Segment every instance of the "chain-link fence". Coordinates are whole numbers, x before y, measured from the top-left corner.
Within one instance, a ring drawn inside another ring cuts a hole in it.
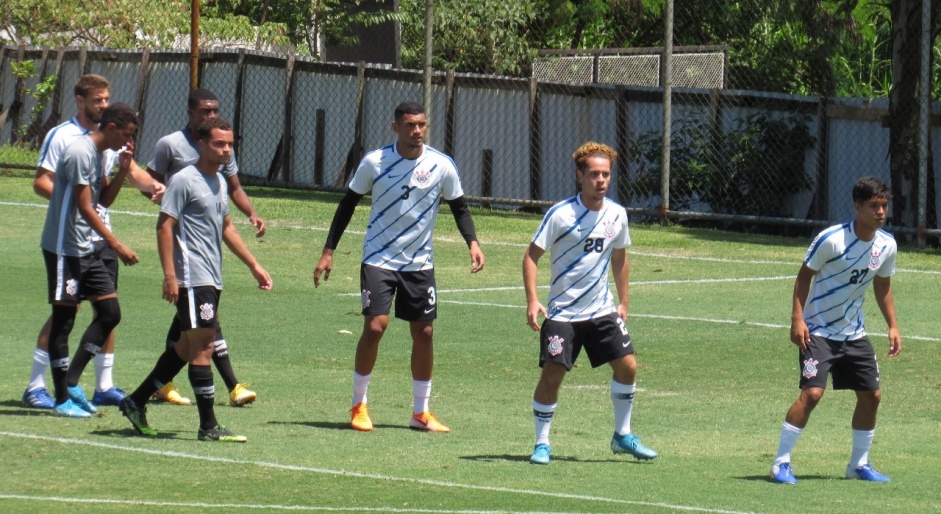
[[[891,54],[894,21],[877,17],[888,9],[862,1],[850,15],[823,3],[804,10],[781,7],[792,3],[745,2],[742,9],[727,10],[716,0],[676,5],[669,89],[663,82],[664,7],[655,3],[512,2],[443,0],[436,2],[434,70],[432,77],[429,142],[455,159],[467,194],[480,203],[507,206],[545,206],[576,193],[571,152],[588,139],[608,143],[619,152],[612,195],[629,208],[635,219],[707,220],[743,228],[779,224],[818,226],[852,217],[851,185],[861,175],[876,175],[893,185],[895,230],[913,232],[920,225],[915,210],[925,211],[929,233],[936,228],[939,162],[917,155],[918,136],[937,148],[939,109],[938,63],[931,63],[931,117],[918,110],[918,47]],[[221,114],[237,127],[237,155],[245,183],[342,190],[364,152],[386,145],[395,137],[389,128],[393,107],[404,100],[421,100],[424,89],[421,69],[422,1],[400,0],[402,69],[379,65],[326,63],[314,59],[241,50],[205,50],[200,57],[200,83],[221,97]],[[184,126],[189,57],[188,53],[4,47],[0,53],[0,144],[20,139],[36,143],[44,131],[74,113],[71,85],[81,72],[101,73],[112,81],[112,101],[125,101],[140,110],[143,120],[137,143],[138,159],[146,162],[157,138]],[[26,93],[51,74],[59,77],[56,91],[41,117],[30,115],[36,99]],[[665,173],[663,162],[664,91],[670,91],[670,164]],[[18,80],[12,64],[33,61],[36,75]],[[895,72],[915,75],[913,82],[890,78]],[[565,11],[576,4],[599,12]],[[934,2],[932,27],[937,27],[938,2]],[[667,181],[668,203],[661,194]],[[928,163],[919,176],[918,163]]]

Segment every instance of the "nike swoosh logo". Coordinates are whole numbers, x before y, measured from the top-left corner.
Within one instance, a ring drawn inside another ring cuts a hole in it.
[[[435,309],[435,307],[431,307],[433,308],[428,308],[424,309],[424,314],[427,314],[433,312]]]
[[[626,343],[622,343],[622,347],[626,347],[630,345],[630,342],[624,342]]]
[[[207,192],[205,193],[203,193],[202,196],[204,198],[210,195],[212,193]]]

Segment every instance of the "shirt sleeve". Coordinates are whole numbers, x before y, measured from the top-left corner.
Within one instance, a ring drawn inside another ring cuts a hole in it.
[[[180,214],[186,202],[186,192],[188,181],[175,179],[170,182],[166,189],[161,203],[160,212],[165,214],[178,220],[180,219]]]
[[[223,165],[220,171],[223,176],[228,177],[234,176],[238,174],[239,169],[236,158],[235,153],[233,152],[230,159],[227,163]]]
[[[366,156],[361,162],[354,174],[349,185],[350,190],[361,195],[365,195],[371,192],[378,168],[377,164],[372,162],[370,156]]]
[[[555,216],[552,216],[553,211],[551,210],[544,218],[532,241],[532,243],[544,250],[548,250],[552,240],[554,239],[555,227]]]
[[[820,233],[811,244],[805,256],[804,263],[812,270],[819,271],[823,266],[831,257],[833,253],[833,246],[829,239],[828,234]]]
[[[147,164],[147,167],[160,175],[166,177],[171,157],[169,146],[165,140],[165,138],[161,138],[156,144],[154,149],[153,156]]]
[[[896,264],[897,248],[895,244],[892,244],[891,247],[887,248],[888,251],[885,259],[875,274],[880,277],[889,277],[894,275],[896,271]]]
[[[43,151],[41,153],[40,159],[37,166],[50,171],[55,172],[62,156],[64,148],[63,141],[64,138],[54,138],[55,130],[49,132],[44,143]]]
[[[626,210],[622,207],[619,214],[617,223],[621,226],[618,236],[614,242],[614,248],[620,249],[625,248],[631,245],[631,239],[629,233],[629,229],[628,216]]]
[[[449,162],[449,166],[447,166],[441,185],[441,195],[446,200],[453,200],[464,195],[457,170],[453,163]]]

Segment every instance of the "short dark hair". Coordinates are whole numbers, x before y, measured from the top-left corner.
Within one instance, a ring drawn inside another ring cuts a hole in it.
[[[407,101],[398,105],[395,109],[394,114],[394,118],[396,122],[400,122],[405,115],[417,115],[425,113],[425,108],[420,104],[415,102]]]
[[[75,96],[80,96],[85,97],[93,90],[110,88],[110,82],[105,77],[94,74],[84,74],[77,80],[73,88]]]
[[[131,107],[125,103],[117,103],[110,106],[103,111],[101,119],[99,123],[99,128],[103,129],[109,124],[113,124],[118,128],[124,128],[131,124],[139,125],[139,121],[138,117]]]
[[[852,191],[852,195],[854,203],[860,204],[876,198],[883,198],[890,201],[892,197],[892,192],[886,183],[873,176],[867,176],[859,179],[855,183]]]
[[[228,122],[221,118],[215,117],[216,118],[211,118],[201,123],[197,130],[198,139],[204,141],[210,139],[212,130],[217,129],[225,131],[232,131],[233,129],[232,125]]]
[[[202,88],[198,88],[191,91],[188,96],[187,105],[189,109],[196,109],[201,101],[214,101],[218,102],[218,97],[210,90]]]

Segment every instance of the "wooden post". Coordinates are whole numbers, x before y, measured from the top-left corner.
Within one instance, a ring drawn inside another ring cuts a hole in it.
[[[454,158],[455,122],[455,100],[454,96],[455,82],[455,74],[453,69],[448,69],[446,77],[446,102],[445,123],[444,146],[444,153]]]
[[[481,196],[485,198],[493,198],[493,149],[484,149],[482,152],[482,165],[481,188]],[[489,203],[484,203],[484,207],[489,207]]]
[[[324,185],[324,169],[325,147],[325,109],[316,109],[315,145],[314,174],[314,186],[320,186]]]
[[[529,104],[530,162],[530,200],[536,201],[541,199],[541,158],[542,154],[541,143],[541,129],[540,122],[541,110],[539,106],[538,83],[535,77],[530,78]]]
[[[135,109],[137,113],[139,124],[135,136],[135,148],[137,148],[137,143],[144,125],[146,112],[144,107],[146,99],[146,95],[149,78],[149,70],[150,48],[145,48],[142,53],[139,74],[137,91],[135,99]]]
[[[295,54],[290,54],[287,59],[286,68],[286,93],[284,105],[284,120],[282,144],[282,180],[287,184],[292,183],[293,161],[292,148],[293,136],[293,130],[292,99],[294,91],[294,80],[293,71],[295,63]]]
[[[18,77],[15,82],[13,99],[9,109],[9,117],[12,123],[11,130],[11,143],[16,143],[16,134],[21,124],[21,119],[24,102],[22,95],[22,91],[25,87],[24,79]],[[17,52],[17,62],[22,64],[25,59],[25,45],[20,45]]]
[[[235,100],[234,111],[232,123],[235,136],[235,156],[241,155],[241,134],[240,129],[242,105],[242,99],[244,88],[245,49],[240,49],[238,55]]]

